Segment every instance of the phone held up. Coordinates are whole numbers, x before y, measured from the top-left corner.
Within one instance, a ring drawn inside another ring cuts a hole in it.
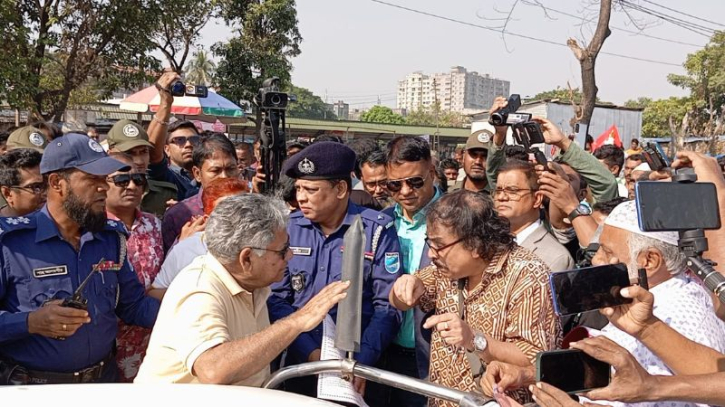
[[[611,367],[608,363],[600,361],[579,350],[571,349],[538,352],[536,360],[536,381],[544,382],[556,387],[567,393],[572,394],[583,392],[609,385],[611,378]]]

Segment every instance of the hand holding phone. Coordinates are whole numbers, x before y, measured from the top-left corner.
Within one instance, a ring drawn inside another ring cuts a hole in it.
[[[552,273],[549,278],[554,304],[554,308],[557,315],[562,316],[568,315],[631,303],[633,299],[623,297],[620,293],[621,289],[630,286],[630,279],[626,265],[619,263],[619,264],[591,267]]]
[[[537,354],[536,363],[536,381],[547,383],[565,392],[572,394],[609,386],[611,368],[610,364],[600,361],[577,349],[566,349],[541,352]]]

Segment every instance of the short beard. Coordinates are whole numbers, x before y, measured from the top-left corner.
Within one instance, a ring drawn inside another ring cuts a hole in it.
[[[83,229],[93,233],[102,231],[105,227],[107,219],[105,211],[98,213],[93,212],[90,205],[86,205],[68,188],[68,196],[66,200],[64,200],[62,205],[68,216],[74,221]]]
[[[480,176],[476,175],[471,175],[467,174],[467,177],[473,181],[477,182],[481,182],[487,180],[487,176],[485,174]]]

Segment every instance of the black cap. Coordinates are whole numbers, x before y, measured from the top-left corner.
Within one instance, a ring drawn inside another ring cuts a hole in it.
[[[356,156],[352,149],[342,144],[334,142],[318,142],[310,145],[288,159],[283,166],[282,173],[291,178],[313,180],[336,179],[349,177],[354,168]]]

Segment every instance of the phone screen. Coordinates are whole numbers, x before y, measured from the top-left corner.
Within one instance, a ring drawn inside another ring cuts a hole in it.
[[[619,293],[621,289],[631,285],[626,265],[619,264],[591,267],[567,271],[552,273],[549,278],[554,302],[555,312],[560,316],[569,315],[632,302],[632,299],[623,298]]]
[[[715,185],[711,183],[687,183],[643,181],[637,183],[635,188],[639,225],[643,231],[673,231],[699,229],[720,229],[720,220],[719,207]]]
[[[568,393],[575,393],[608,386],[610,382],[611,365],[593,358],[580,350],[568,349],[542,352],[537,355],[536,370],[536,380],[550,384]]]

